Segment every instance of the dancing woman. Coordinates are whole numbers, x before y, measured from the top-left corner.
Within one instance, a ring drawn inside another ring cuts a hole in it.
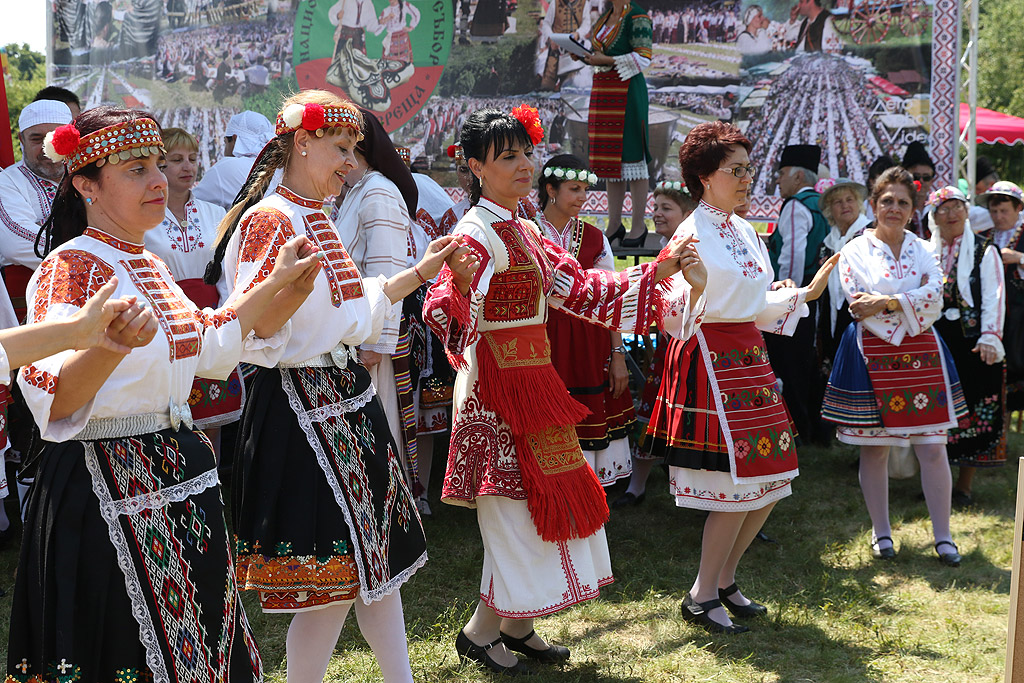
[[[552,354],[545,327],[550,306],[610,329],[645,334],[654,316],[651,310],[691,327],[699,314],[699,295],[704,285],[703,270],[689,241],[678,241],[665,250],[659,260],[615,273],[582,270],[576,258],[542,236],[535,224],[522,220],[510,208],[530,192],[533,172],[532,147],[544,136],[535,110],[524,106],[507,113],[490,108],[471,114],[461,132],[461,144],[474,177],[470,209],[455,229],[467,253],[442,273],[428,295],[423,317],[444,343],[457,371],[452,437],[442,501],[475,508],[484,547],[484,563],[476,612],[455,641],[457,652],[498,672],[520,672],[524,668],[510,650],[547,662],[568,660],[569,649],[549,644],[534,631],[533,619],[598,596],[598,588],[613,581],[603,525],[609,515],[603,490],[582,454],[574,428],[586,411],[569,396],[550,359]],[[695,291],[683,291],[677,300],[662,300],[654,284],[683,265]]]
[[[224,380],[239,361],[243,337],[257,326],[257,335],[275,332],[256,323],[275,300],[286,312],[306,298],[310,278],[320,267],[305,236],[288,241],[263,283],[221,310],[198,309],[176,285],[165,265],[143,247],[143,236],[164,218],[166,180],[157,165],[163,145],[157,123],[145,112],[101,107],[87,111],[49,137],[49,156],[67,165],[49,218],[42,228],[48,253],[28,285],[32,321],[71,321],[88,308],[87,299],[115,281],[114,294],[132,304],[107,329],[116,345],[56,353],[22,368],[18,381],[45,443],[27,505],[25,531],[12,610],[7,669],[9,680],[72,680],[107,681],[129,678],[159,680],[263,680],[260,660],[236,589],[213,452],[207,439],[193,428],[187,400],[196,374]]]
[[[678,154],[685,184],[699,206],[680,226],[675,235],[695,237],[714,287],[704,292],[707,302],[702,324],[693,337],[667,326],[665,331],[674,338],[667,347],[661,387],[648,426],[651,456],[664,457],[670,468],[670,487],[677,506],[707,510],[698,575],[682,603],[682,616],[712,632],[743,633],[749,628],[732,623],[722,604],[736,617],[751,618],[766,614],[767,608],[748,599],[737,587],[735,574],[740,561],[777,501],[791,494],[791,480],[799,474],[792,426],[766,353],[762,331],[792,335],[801,316],[808,313],[804,302],[818,298],[824,289],[835,258],[823,265],[807,288],[784,287],[775,282],[766,247],[749,223],[733,213],[746,200],[753,173],[748,154],[752,145],[735,126],[715,121],[692,128]],[[685,289],[688,285],[675,276],[672,286]]]
[[[285,316],[291,319],[271,338],[246,338],[243,359],[260,367],[253,379],[240,430],[233,503],[239,587],[257,591],[264,612],[294,613],[287,635],[288,679],[291,683],[321,682],[348,612],[354,603],[360,630],[374,651],[386,682],[412,681],[399,588],[426,561],[425,538],[383,409],[354,347],[377,339],[385,325],[397,321],[395,304],[436,273],[456,245],[447,237],[432,243],[421,263],[389,277],[362,278],[322,206],[326,197],[340,194],[346,174],[356,167],[355,150],[363,123],[358,109],[351,103],[325,91],[305,90],[287,99],[277,119],[276,134],[258,158],[237,203],[226,215],[208,279],[223,277],[232,291],[229,304],[262,282],[279,256],[280,245],[296,233],[305,233],[323,252],[323,271],[316,276],[308,300]],[[263,197],[276,171],[283,171],[280,185],[269,196]]]

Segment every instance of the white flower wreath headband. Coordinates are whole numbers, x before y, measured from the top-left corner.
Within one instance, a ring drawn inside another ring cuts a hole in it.
[[[677,191],[689,195],[689,191],[684,184],[678,181],[661,181],[656,186],[656,190],[667,191]]]
[[[597,183],[598,178],[595,173],[584,170],[570,169],[559,167],[548,167],[544,169],[544,177],[554,177],[560,180],[578,180],[593,185]]]

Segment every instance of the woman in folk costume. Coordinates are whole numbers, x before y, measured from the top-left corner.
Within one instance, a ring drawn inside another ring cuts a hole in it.
[[[321,681],[349,609],[355,603],[360,629],[375,653],[386,681],[411,681],[399,587],[426,561],[424,534],[400,462],[399,453],[366,368],[358,360],[356,346],[377,340],[386,324],[398,320],[395,305],[440,269],[441,260],[455,248],[448,238],[432,243],[422,262],[391,277],[362,278],[322,207],[326,197],[340,193],[346,174],[356,167],[355,150],[362,126],[361,115],[353,104],[325,91],[305,90],[287,99],[277,119],[277,133],[258,158],[239,202],[226,215],[208,278],[224,277],[231,290],[229,304],[261,282],[278,257],[279,246],[296,233],[305,233],[323,252],[323,271],[315,279],[312,293],[277,334],[265,339],[246,338],[243,359],[257,366],[240,428],[233,506],[239,587],[258,591],[264,612],[294,613],[287,637],[288,681]],[[276,170],[283,170],[280,186],[263,197]]]
[[[237,592],[212,447],[202,433],[194,430],[187,400],[196,374],[224,380],[238,363],[245,334],[271,336],[309,292],[318,267],[318,252],[304,236],[289,241],[263,284],[222,309],[198,309],[175,283],[167,267],[143,246],[144,235],[164,218],[166,181],[158,166],[163,146],[157,123],[143,112],[99,106],[48,136],[48,153],[67,164],[50,216],[44,227],[46,257],[28,285],[32,321],[73,320],[90,296],[116,280],[113,294],[132,304],[108,329],[119,346],[60,352],[22,368],[18,381],[45,443],[27,506],[25,532],[13,605],[8,653],[8,681],[57,680],[261,681],[261,662]]]
[[[485,553],[478,608],[455,642],[459,654],[500,672],[520,673],[525,669],[509,649],[549,663],[567,660],[569,650],[549,644],[533,631],[533,619],[598,596],[599,587],[613,581],[603,526],[609,514],[602,488],[583,457],[574,427],[587,410],[571,399],[553,366],[545,325],[549,306],[612,329],[645,333],[656,314],[692,325],[700,311],[686,291],[679,300],[662,299],[654,284],[684,266],[698,289],[703,289],[702,269],[689,242],[680,241],[665,249],[658,260],[616,273],[582,269],[577,260],[507,208],[530,192],[533,172],[532,148],[544,136],[536,110],[522,105],[509,114],[491,108],[471,114],[461,132],[461,143],[475,177],[470,210],[454,230],[466,251],[476,258],[475,270],[459,259],[454,270],[443,269],[424,306],[424,318],[444,342],[457,373],[451,444],[442,501],[476,508]]]
[[[840,251],[845,244],[873,226],[862,210],[867,196],[867,187],[848,179],[825,179],[819,181],[816,188],[822,186],[819,204],[822,213],[831,228],[825,237],[819,250],[819,265]],[[830,276],[828,286],[819,305],[818,337],[821,342],[818,347],[826,380],[842,335],[852,321],[839,273],[834,269]]]
[[[163,138],[166,149],[162,169],[167,179],[167,202],[164,220],[146,234],[146,247],[163,261],[178,284],[193,303],[202,308],[216,308],[226,293],[218,293],[216,286],[207,284],[202,279],[212,255],[218,226],[226,211],[214,204],[197,199],[191,193],[197,170],[198,141],[189,132],[178,128],[163,129]],[[219,457],[220,449],[220,427],[235,421],[240,417],[244,400],[244,385],[237,367],[225,382],[196,377],[188,399],[195,427],[206,433]]]
[[[837,435],[840,442],[860,446],[860,482],[873,529],[871,549],[875,559],[895,558],[888,511],[888,458],[890,446],[913,446],[920,466],[922,486],[932,523],[936,551],[943,564],[958,566],[961,558],[950,534],[951,474],[946,450],[947,434],[966,413],[967,408],[953,359],[938,333],[930,329],[943,312],[943,274],[932,248],[908,230],[915,208],[917,185],[909,172],[898,166],[884,171],[872,186],[871,205],[875,218],[874,227],[841,248],[838,269],[854,323],[845,330],[834,361],[822,408],[822,418],[838,424]]]
[[[552,363],[574,399],[590,412],[576,426],[576,432],[585,458],[594,470],[603,487],[630,475],[630,455],[627,435],[635,424],[636,418],[628,383],[629,377],[621,334],[573,317],[554,307],[549,312],[547,331],[552,350]],[[572,155],[557,155],[544,164],[538,183],[540,207],[546,220],[538,222],[543,236],[573,256],[585,270],[598,269],[615,273],[615,262],[608,240],[597,227],[581,220],[578,215],[586,199],[587,187],[598,178],[587,170],[584,163]]]
[[[926,204],[933,209],[928,215],[932,248],[938,257],[943,276],[943,312],[933,327],[947,345],[955,363],[969,411],[948,434],[947,451],[951,465],[959,465],[959,474],[952,491],[953,503],[970,505],[973,479],[977,468],[1001,466],[1006,462],[1005,357],[1002,339],[1005,313],[1005,287],[1003,262],[998,249],[989,238],[974,234],[968,219],[968,199],[959,189],[948,186],[932,192]]]
[[[650,440],[645,433],[661,384],[668,338],[660,329],[656,337],[654,350],[647,368],[646,377],[636,412],[642,429],[631,456],[631,473],[627,490],[609,505],[613,509],[639,505],[644,502],[648,477],[653,468],[662,458],[650,456]],[[656,187],[654,193],[654,209],[652,218],[656,232],[663,246],[667,244],[680,224],[696,209],[697,204],[690,196],[685,184],[678,181],[661,181]]]
[[[376,115],[361,108],[362,136],[355,149],[356,167],[344,180],[349,188],[332,221],[355,266],[363,277],[391,277],[403,271],[427,247],[424,230],[415,230],[411,219],[417,212],[418,190],[409,168],[402,159]],[[379,337],[358,346],[359,361],[368,371],[384,410],[410,484],[418,491],[416,427],[410,381],[408,326],[402,315],[403,303],[395,304],[394,318],[387,321]]]
[[[663,457],[670,468],[670,488],[677,506],[709,511],[704,527],[699,572],[681,607],[683,618],[713,632],[740,633],[750,629],[732,622],[722,604],[736,617],[751,618],[765,614],[768,609],[744,596],[736,585],[737,566],[777,501],[791,494],[791,481],[798,473],[793,427],[766,354],[762,331],[791,335],[801,317],[808,314],[806,303],[822,293],[835,260],[825,263],[806,288],[785,287],[775,281],[766,246],[747,221],[733,214],[736,207],[746,202],[753,171],[748,155],[751,144],[735,126],[715,121],[692,128],[680,149],[679,160],[690,195],[700,206],[676,229],[675,237],[695,237],[712,286],[704,294],[707,300],[702,324],[693,337],[670,325],[664,330],[672,338],[666,351],[661,387],[647,428],[651,456]],[[670,291],[688,286],[680,277],[673,277]]]
[[[652,55],[652,22],[646,12],[631,0],[611,0],[608,8],[595,23],[590,35],[594,52],[581,60],[594,67],[588,125],[590,144],[590,168],[601,178],[605,179],[608,193],[608,236],[610,240],[619,239],[622,247],[638,247],[643,245],[646,238],[645,212],[648,188],[648,164],[651,160],[648,126],[649,97],[643,71],[650,64]],[[621,215],[627,184],[631,195],[633,211],[632,227],[628,236],[621,222]]]

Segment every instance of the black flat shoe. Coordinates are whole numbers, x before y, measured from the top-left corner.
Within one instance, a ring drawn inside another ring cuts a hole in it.
[[[754,618],[764,616],[768,614],[768,608],[761,604],[752,601],[747,605],[743,605],[735,603],[728,599],[729,596],[739,592],[738,586],[734,583],[725,589],[718,589],[719,597],[722,603],[732,615],[738,618]]]
[[[479,663],[496,673],[512,676],[525,675],[533,675],[532,671],[521,662],[509,667],[500,665],[489,656],[488,650],[502,643],[501,637],[486,645],[478,645],[472,642],[463,630],[458,636],[455,643],[455,648],[460,657]]]
[[[642,493],[638,496],[630,492],[626,492],[613,501],[610,506],[613,509],[619,509],[630,505],[637,506],[644,502],[646,493]]]
[[[682,616],[685,620],[698,625],[711,633],[738,634],[748,632],[748,627],[736,624],[726,626],[715,621],[708,616],[708,612],[723,605],[721,601],[716,599],[700,603],[695,602],[688,592],[682,601],[681,608]]]
[[[890,560],[895,558],[896,554],[892,538],[888,536],[882,536],[871,542],[870,546],[873,558],[883,560]],[[893,544],[891,547],[885,548],[879,547],[878,542],[886,540]]]
[[[944,564],[951,567],[959,567],[962,559],[958,551],[956,544],[951,541],[940,541],[934,545],[940,561]],[[953,551],[944,553],[939,550],[939,546],[948,546],[953,548]]]
[[[526,643],[535,635],[535,631],[531,631],[525,638],[515,638],[500,631],[500,638],[505,644],[508,649],[544,663],[562,663],[569,660],[570,652],[567,647],[549,644],[547,649],[539,650]]]
[[[620,226],[612,234],[607,236],[610,245],[619,239],[621,245],[621,240],[625,237],[627,233],[626,229],[624,225],[620,223]]]
[[[639,248],[644,246],[648,233],[645,228],[644,233],[637,238],[622,237],[620,241],[620,246],[624,248]]]
[[[952,504],[954,508],[963,508],[970,507],[973,503],[973,497],[968,493],[954,488],[952,492]]]

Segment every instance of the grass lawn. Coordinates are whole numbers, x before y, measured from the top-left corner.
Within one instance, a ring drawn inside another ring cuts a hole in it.
[[[979,473],[975,485],[976,507],[953,514],[953,531],[965,560],[959,569],[946,568],[935,559],[925,505],[915,478],[891,483],[892,530],[900,554],[893,563],[877,563],[870,558],[868,520],[857,482],[853,449],[836,445],[831,449],[804,448],[794,495],[781,502],[765,528],[776,544],[754,543],[737,578],[746,594],[768,605],[771,615],[740,637],[710,636],[680,619],[679,604],[697,569],[703,514],[675,508],[668,495],[665,475],[656,467],[644,505],[613,514],[607,530],[616,580],[599,599],[537,622],[541,634],[572,649],[572,663],[563,669],[535,667],[542,674],[531,679],[540,682],[590,682],[705,681],[854,683],[859,681],[972,683],[1002,680],[1007,622],[1017,458],[1024,453],[1024,438],[1013,434],[1010,466]],[[495,680],[474,665],[461,664],[453,649],[454,638],[476,604],[482,553],[474,512],[437,503],[437,480],[443,459],[436,457],[432,504],[435,514],[425,522],[431,561],[402,589],[414,674],[417,681],[459,682]],[[372,681],[380,678],[373,656],[352,618],[342,633],[327,678],[332,681]],[[260,614],[249,594],[245,601],[260,644],[269,681],[284,682],[287,616]],[[13,545],[0,553],[0,585],[8,594],[0,600],[0,643],[5,644],[17,552]]]

